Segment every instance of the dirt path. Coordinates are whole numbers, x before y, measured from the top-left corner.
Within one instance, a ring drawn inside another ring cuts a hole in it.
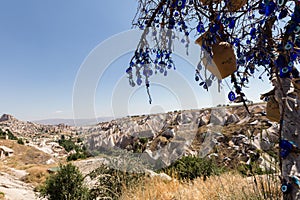
[[[0,172],[0,191],[4,193],[5,195],[5,200],[31,200],[38,199],[33,191],[33,187],[32,187],[25,183],[21,181],[16,177],[3,172]]]

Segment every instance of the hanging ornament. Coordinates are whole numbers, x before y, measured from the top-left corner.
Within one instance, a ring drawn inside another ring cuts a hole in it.
[[[236,98],[236,96],[234,92],[233,91],[229,92],[228,97],[228,98],[230,101],[234,101]]]

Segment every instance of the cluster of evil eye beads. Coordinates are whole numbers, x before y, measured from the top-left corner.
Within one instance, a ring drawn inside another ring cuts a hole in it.
[[[247,4],[241,9],[250,11],[247,14],[249,23],[247,24],[248,30],[244,30],[242,35],[237,34],[228,38],[228,42],[235,48],[237,59],[237,64],[239,72],[244,67],[245,71],[241,76],[237,72],[238,80],[234,87],[239,87],[239,92],[245,84],[249,82],[249,77],[255,73],[257,66],[263,66],[267,69],[273,60],[281,78],[289,77],[294,66],[295,62],[299,61],[300,55],[300,3],[296,3],[293,11],[285,5],[287,2],[283,0],[264,0],[256,8],[257,12],[253,11],[252,3]],[[164,27],[172,30],[175,29],[181,31],[185,36],[189,36],[191,30],[196,30],[199,35],[209,31],[209,37],[205,38],[206,41],[201,45],[211,56],[212,52],[211,45],[216,43],[219,38],[223,38],[224,29],[228,33],[234,33],[236,29],[240,29],[237,14],[229,12],[220,13],[216,11],[216,18],[212,21],[208,23],[204,16],[200,14],[196,27],[189,27],[184,19],[188,19],[189,8],[193,10],[194,0],[166,0],[164,7],[163,5],[149,26],[151,13],[150,8],[141,10],[143,16],[138,21],[139,28],[144,29],[148,26],[161,28],[162,18],[168,13],[169,17],[164,22]],[[175,69],[171,51],[165,49],[158,45],[154,48],[146,47],[140,47],[136,50],[128,68],[126,69],[129,79],[130,86],[143,85],[149,86],[149,77],[155,74],[160,73],[167,76],[169,69]],[[264,36],[264,28],[268,19],[275,17],[277,22],[287,24],[284,28],[285,32],[284,35],[289,39],[280,41],[275,45],[276,52],[266,52],[264,47],[268,45],[268,40]],[[199,69],[195,75],[195,80],[206,90],[211,84],[212,79],[206,80],[202,79],[199,75]],[[237,94],[231,90],[228,95],[229,101],[235,101]],[[231,0],[224,0],[225,6]],[[187,42],[183,38],[182,43]],[[260,40],[260,46],[256,43]],[[258,79],[263,79],[260,75]]]

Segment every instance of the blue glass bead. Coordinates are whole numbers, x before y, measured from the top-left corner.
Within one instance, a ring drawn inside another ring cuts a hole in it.
[[[274,11],[276,7],[276,4],[272,1],[270,1],[268,5],[266,5],[265,15],[267,16],[271,15]]]
[[[233,29],[235,26],[235,21],[232,17],[230,20],[229,27],[231,29]]]
[[[251,42],[248,38],[246,41],[247,44],[251,44]]]
[[[282,6],[284,4],[284,0],[277,0],[277,4],[278,6]]]
[[[256,28],[252,28],[250,31],[250,35],[253,37],[256,33]]]
[[[164,73],[165,70],[162,68],[158,71],[160,71],[160,73]]]
[[[205,31],[205,30],[204,26],[202,22],[200,22],[197,27],[197,31],[200,33],[204,33]]]
[[[289,62],[288,64],[289,68],[292,68],[294,64],[292,63],[294,62]]]
[[[280,140],[280,141],[279,145],[281,149],[283,149],[291,151],[293,149],[293,145],[290,141],[286,140]]]
[[[286,17],[288,13],[287,9],[283,9],[280,13],[278,18],[281,19],[282,19]]]
[[[285,67],[283,66],[286,65],[286,61],[284,56],[283,55],[279,55],[275,62],[276,66],[281,68]]]
[[[281,190],[282,192],[286,194],[290,192],[292,188],[291,184],[284,183],[283,185],[282,183]]]
[[[202,66],[200,62],[199,62],[197,66],[198,71],[199,70],[202,70],[203,67]]]
[[[139,77],[137,80],[137,85],[139,85],[139,87],[142,83],[142,81]]]
[[[197,83],[200,79],[199,76],[195,76],[195,80]]]
[[[128,73],[128,74],[132,73],[132,67],[130,67],[126,69],[126,73]]]
[[[285,46],[285,50],[289,50],[293,48],[293,44],[290,42],[288,42]]]
[[[236,96],[234,92],[233,91],[229,92],[228,97],[228,98],[230,101],[234,101],[236,98]]]
[[[295,30],[294,28],[294,33],[296,34],[300,32],[300,26],[298,26],[300,25],[296,26]]]

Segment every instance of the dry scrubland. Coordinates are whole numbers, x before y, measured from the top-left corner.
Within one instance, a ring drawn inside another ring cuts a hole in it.
[[[133,200],[131,199],[140,200],[195,200],[193,199],[201,200],[246,200],[253,199],[253,200],[264,199],[281,199],[280,182],[274,175],[256,177],[257,185],[256,185],[253,177],[246,178],[236,173],[228,173],[220,176],[211,177],[205,181],[199,178],[189,182],[181,182],[175,179],[171,181],[163,181],[158,178],[151,179],[149,178],[144,180],[143,183],[129,189],[127,189],[121,199],[124,200]],[[268,198],[263,195],[269,195],[272,194],[272,198]]]
[[[40,151],[33,147],[18,144],[17,141],[9,140],[0,140],[0,146],[2,145],[10,148],[14,150],[14,155],[5,159],[5,160],[0,162],[0,171],[5,172],[14,176],[23,176],[18,174],[19,170],[24,170],[28,174],[20,178],[23,182],[32,184],[34,187],[44,182],[48,174],[47,169],[56,165],[49,165],[43,164],[48,160],[52,157],[51,156],[41,151]],[[1,192],[0,195],[1,198]]]

